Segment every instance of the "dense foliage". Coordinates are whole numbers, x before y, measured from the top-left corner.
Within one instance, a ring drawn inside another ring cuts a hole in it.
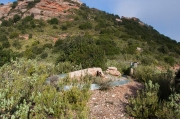
[[[47,77],[53,74],[58,70],[53,64],[40,62],[34,61],[36,60],[17,59],[17,61],[13,61],[9,65],[7,64],[0,68],[0,118],[25,118],[23,119],[30,118],[68,118],[87,118],[88,114],[88,109],[86,105],[90,95],[88,87],[89,87],[87,82],[80,90],[74,83],[74,87],[71,90],[58,92],[55,87],[49,85],[45,85],[45,81]],[[62,81],[58,86],[63,87],[65,83],[67,85],[66,81]]]

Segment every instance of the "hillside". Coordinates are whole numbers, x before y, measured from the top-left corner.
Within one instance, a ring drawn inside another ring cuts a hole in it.
[[[66,38],[79,37],[87,37],[94,40],[96,45],[104,45],[101,50],[104,50],[106,55],[112,57],[109,59],[117,59],[121,60],[126,61],[137,61],[148,65],[159,61],[159,65],[164,64],[174,65],[174,64],[178,63],[179,55],[180,51],[178,43],[170,38],[160,34],[151,26],[145,24],[137,18],[132,18],[120,17],[116,15],[106,13],[93,8],[88,8],[85,4],[78,3],[71,1],[51,1],[45,0],[39,1],[37,0],[33,2],[24,0],[5,5],[1,5],[0,9],[5,13],[1,13],[1,36],[7,37],[8,40],[6,41],[1,40],[2,48],[6,49],[6,50],[10,49],[14,52],[19,56],[24,56],[28,58],[37,58],[45,54],[49,55],[46,58],[47,60],[54,59],[53,62],[55,62],[59,54],[60,53],[52,51],[63,50],[65,49],[58,49],[58,45],[54,43],[59,39],[64,39],[62,43],[66,42]],[[46,50],[45,46],[49,46],[51,50]],[[31,50],[37,48],[38,53]],[[112,49],[111,45],[116,47]],[[103,44],[99,44],[100,41]],[[140,49],[141,51],[136,50]],[[31,45],[36,44],[33,46]],[[30,56],[26,55],[29,54]]]
[[[58,118],[62,115],[62,118],[73,118],[72,114],[75,114],[74,118],[78,117],[85,118],[88,114],[88,108],[86,107],[90,94],[86,85],[84,86],[83,91],[76,87],[69,91],[58,93],[57,87],[51,86],[45,86],[43,82],[45,81],[47,77],[57,74],[66,73],[91,67],[100,67],[104,70],[111,66],[117,67],[122,75],[129,75],[143,84],[147,83],[145,91],[151,93],[156,96],[152,105],[156,103],[162,104],[156,101],[169,101],[170,95],[176,93],[172,93],[179,85],[178,81],[172,81],[176,77],[174,73],[179,67],[180,59],[180,43],[177,42],[168,37],[161,34],[151,26],[147,24],[135,17],[130,18],[107,13],[94,8],[90,8],[78,0],[19,0],[12,3],[8,3],[7,5],[1,4],[0,9],[0,81],[6,84],[8,88],[8,91],[4,92],[0,90],[3,95],[0,100],[4,98],[10,101],[12,96],[18,102],[10,102],[14,105],[4,103],[4,106],[0,112],[8,118],[13,114],[21,118],[20,113],[21,109],[27,107],[27,104],[30,105],[27,110],[33,110],[25,113],[28,113],[28,117],[40,118],[43,114],[43,118]],[[158,110],[150,110],[150,112],[154,112],[150,117],[154,118],[155,113],[161,115],[157,118],[164,118],[162,113],[158,111],[162,109],[159,104]],[[84,83],[88,85],[93,82],[91,77],[87,77],[80,83]],[[73,83],[70,79],[58,85],[60,86]],[[131,66],[130,68],[130,62],[138,62],[138,68]],[[146,93],[141,93],[148,99],[150,99]],[[166,108],[162,108],[165,110],[169,107],[162,102]],[[135,73],[130,74],[131,67]],[[50,103],[45,99],[46,95],[50,101]],[[6,88],[0,84],[0,89]],[[57,108],[62,101],[61,108]],[[137,115],[130,114],[130,116],[136,117]],[[148,81],[153,81],[152,86]],[[28,77],[31,80],[23,80]],[[175,87],[171,87],[172,82]],[[130,108],[128,112],[133,112]],[[145,118],[144,114],[140,118]],[[159,87],[154,84],[158,83]],[[16,114],[13,110],[17,110]],[[83,99],[79,98],[80,95]],[[25,90],[21,92],[24,88]],[[38,97],[33,97],[35,95]],[[43,100],[42,102],[38,100]]]

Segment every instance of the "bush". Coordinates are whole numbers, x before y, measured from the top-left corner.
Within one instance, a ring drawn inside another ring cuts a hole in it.
[[[44,49],[42,47],[34,46],[31,48],[33,53],[37,55],[42,53]]]
[[[15,0],[12,5],[13,10],[14,9],[14,7],[15,9],[18,4],[17,0],[16,2]]]
[[[59,22],[60,21],[56,18],[51,18],[53,19],[48,20],[48,23],[52,25],[54,24],[58,24]]]
[[[79,37],[71,38],[73,39],[68,41],[70,42],[68,42],[65,40],[60,40],[56,42],[54,50],[57,51],[63,51],[62,55],[60,55],[63,60],[69,61],[73,62],[78,65],[81,64],[83,68],[92,67],[99,67],[104,68],[105,66],[105,62],[106,60],[104,52],[101,47],[100,47],[96,45],[94,40],[89,38],[87,37],[89,36],[84,36],[86,37]],[[59,57],[57,60],[59,61]]]
[[[2,42],[2,47],[5,48],[9,48],[10,46],[10,45],[9,41],[6,41]]]
[[[12,63],[8,65],[4,66],[0,68],[0,81],[3,83],[0,83],[0,103],[1,101],[0,110],[0,118],[20,118],[24,119],[29,118],[37,118],[35,119],[44,118],[60,118],[62,119],[79,118],[83,119],[88,118],[87,102],[90,96],[89,90],[87,85],[83,86],[80,90],[77,85],[70,90],[58,92],[53,86],[49,85],[44,85],[46,78],[54,73],[54,65],[52,64],[42,62],[38,62],[34,60],[21,59],[17,59],[17,61],[12,61]],[[64,84],[61,85],[64,86]]]
[[[6,38],[6,34],[5,36],[2,32],[0,35],[0,41],[3,42],[8,41],[7,36]]]
[[[79,26],[80,29],[83,30],[88,29],[92,29],[92,24],[88,22],[84,23],[80,25]]]
[[[29,34],[29,39],[33,38],[32,37],[32,34]]]
[[[13,39],[19,37],[19,34],[16,32],[12,32],[9,36],[10,39]]]
[[[0,67],[9,62],[10,62],[11,58],[12,58],[11,53],[9,50],[0,50],[0,60],[1,58],[0,63]]]
[[[21,44],[17,39],[15,42],[14,40],[12,46],[16,48],[17,49],[21,49],[22,45]]]
[[[40,57],[43,59],[46,59],[48,56],[48,54],[46,53],[42,53]]]
[[[5,26],[8,27],[12,25],[13,23],[10,21],[6,20],[2,20],[1,26]]]
[[[96,41],[96,44],[103,49],[105,54],[108,55],[114,55],[119,53],[119,49],[116,45],[116,44],[113,40],[102,37]]]
[[[35,5],[34,1],[30,1],[29,3],[28,1],[28,5],[27,8],[29,9],[34,7]]]
[[[53,29],[57,29],[59,28],[55,25],[53,25]]]
[[[66,25],[62,25],[61,29],[64,31],[65,30],[67,30],[67,26]]]
[[[43,49],[47,48],[51,49],[53,47],[51,43],[48,43],[43,45]]]
[[[15,23],[21,19],[21,17],[17,14],[13,16],[13,22]]]
[[[164,61],[172,66],[175,64],[175,61],[173,57],[170,57],[168,56],[164,58]]]
[[[149,80],[148,83],[145,83],[145,90],[142,90],[142,92],[137,92],[137,96],[136,98],[132,97],[129,99],[129,103],[127,107],[126,106],[127,112],[127,113],[136,118],[143,118],[141,119],[150,118],[157,118],[156,113],[156,112],[160,110],[159,109],[158,94],[157,94],[159,89],[159,85],[157,84],[153,84],[152,81]]]

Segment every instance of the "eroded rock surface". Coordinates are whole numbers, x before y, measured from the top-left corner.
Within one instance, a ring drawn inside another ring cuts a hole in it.
[[[34,18],[37,19],[42,19],[47,20],[54,17],[57,17],[65,15],[72,14],[69,10],[72,9],[78,9],[80,5],[81,4],[83,4],[78,0],[74,0],[67,2],[63,0],[42,0],[33,7],[32,8],[28,8],[29,1],[30,2],[32,2],[32,0],[19,0],[18,3],[18,4],[13,10],[12,7],[11,8],[12,4],[13,3],[9,4],[0,6],[0,18],[5,17],[5,19],[13,18],[14,15],[17,14],[23,17],[30,16],[32,14],[34,14]]]

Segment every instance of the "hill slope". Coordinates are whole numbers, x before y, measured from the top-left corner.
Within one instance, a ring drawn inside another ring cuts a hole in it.
[[[144,23],[137,18],[133,17],[134,18],[120,17],[117,15],[107,13],[103,11],[100,11],[94,8],[90,8],[78,1],[64,0],[52,0],[37,0],[33,1],[23,0],[9,4],[0,6],[1,11],[1,26],[0,30],[1,34],[1,48],[2,52],[11,52],[9,57],[18,57],[35,58],[39,60],[49,61],[55,63],[69,61],[77,65],[81,64],[83,67],[96,66],[106,67],[111,60],[118,62],[124,62],[125,64],[132,61],[140,62],[145,65],[149,65],[153,64],[166,66],[175,64],[179,62],[179,56],[180,52],[179,43],[161,34],[152,27]],[[4,62],[9,61],[6,57]],[[11,56],[12,54],[16,56]],[[90,59],[92,60],[85,60]]]

